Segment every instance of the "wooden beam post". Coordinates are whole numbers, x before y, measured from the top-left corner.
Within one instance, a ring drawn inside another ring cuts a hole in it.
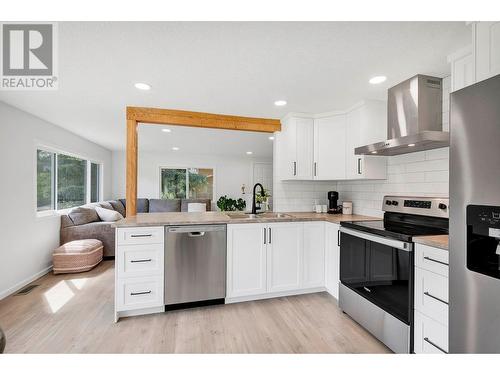
[[[137,211],[137,182],[138,168],[137,164],[138,158],[138,142],[137,121],[133,120],[127,120],[127,136],[126,159],[126,217],[131,217],[136,215]]]

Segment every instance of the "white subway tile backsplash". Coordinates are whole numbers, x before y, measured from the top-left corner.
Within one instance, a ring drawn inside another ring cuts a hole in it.
[[[406,172],[416,172],[439,171],[449,170],[449,159],[438,159],[436,160],[429,160],[422,162],[410,163],[406,165]]]

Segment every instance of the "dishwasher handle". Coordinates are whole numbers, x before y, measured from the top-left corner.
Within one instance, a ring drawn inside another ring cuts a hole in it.
[[[203,236],[207,232],[211,232],[226,231],[226,225],[193,225],[189,226],[175,226],[167,227],[167,233],[188,233],[190,237],[199,237]]]
[[[205,232],[203,231],[199,231],[197,232],[188,232],[188,237],[201,237],[205,235]]]

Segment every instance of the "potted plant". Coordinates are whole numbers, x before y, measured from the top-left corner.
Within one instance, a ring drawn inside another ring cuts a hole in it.
[[[260,207],[261,211],[268,211],[269,209],[269,207],[268,200],[271,196],[268,189],[264,189],[264,193],[262,194],[257,194],[255,197],[256,202]]]
[[[240,198],[236,200],[231,198],[229,198],[225,195],[219,198],[217,202],[217,207],[222,211],[241,211],[245,210],[246,206],[246,202],[242,199]]]

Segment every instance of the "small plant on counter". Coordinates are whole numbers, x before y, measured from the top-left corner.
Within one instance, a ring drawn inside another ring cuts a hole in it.
[[[225,195],[219,198],[217,202],[217,207],[222,211],[241,211],[245,210],[246,206],[246,202],[242,199],[240,198],[236,200],[231,198],[229,198]]]
[[[258,193],[255,197],[257,203],[262,203],[267,202],[269,197],[271,197],[271,196],[268,189],[264,189],[264,193],[263,195],[259,194]]]

